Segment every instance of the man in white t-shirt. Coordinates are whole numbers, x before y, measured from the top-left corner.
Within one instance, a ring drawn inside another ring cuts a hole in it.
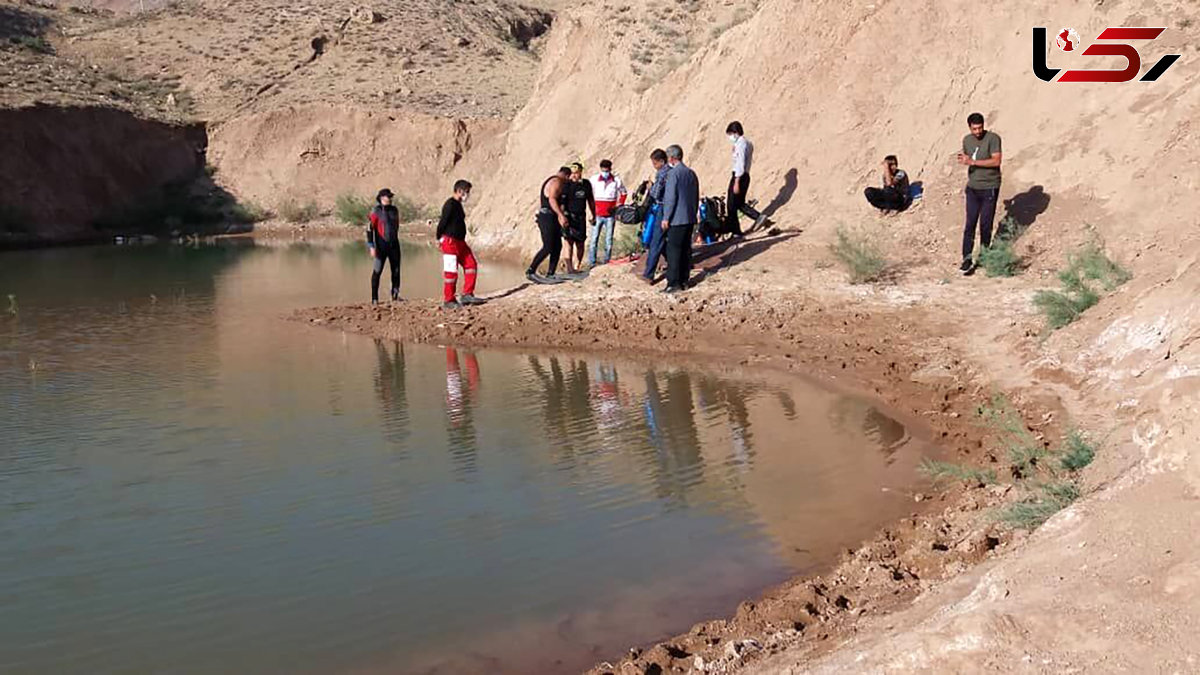
[[[613,246],[615,223],[615,213],[617,206],[623,205],[627,197],[627,190],[619,177],[612,172],[612,161],[605,159],[600,162],[600,172],[590,179],[595,207],[595,214],[588,249],[588,265],[593,268],[597,263],[597,251],[600,241],[600,233],[604,231],[604,251],[601,264],[606,264],[610,260]]]

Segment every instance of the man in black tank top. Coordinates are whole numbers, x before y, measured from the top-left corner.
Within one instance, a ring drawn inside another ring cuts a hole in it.
[[[547,278],[556,280],[556,273],[562,247],[563,228],[567,227],[569,223],[566,213],[567,186],[571,171],[568,167],[561,167],[556,174],[546,179],[542,185],[539,196],[540,206],[536,216],[536,221],[541,235],[542,247],[534,257],[525,275],[532,281],[537,281],[537,269],[548,256],[549,262]]]

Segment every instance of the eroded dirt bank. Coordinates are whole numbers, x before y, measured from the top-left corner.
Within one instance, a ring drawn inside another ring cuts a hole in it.
[[[109,224],[136,226],[138,217],[153,210],[185,217],[179,206],[192,181],[203,176],[208,135],[203,124],[179,125],[144,119],[125,111],[108,108],[34,106],[0,111],[0,185],[0,244],[62,243],[103,239]]]
[[[837,271],[823,272],[829,287],[776,278],[763,283],[770,259],[788,254],[790,234],[757,237],[739,246],[722,247],[701,263],[705,280],[683,296],[667,297],[637,280],[627,264],[597,269],[586,282],[551,286],[520,286],[499,294],[486,306],[447,314],[431,301],[321,308],[302,311],[293,318],[321,326],[408,341],[614,352],[640,359],[663,355],[699,360],[709,366],[733,365],[814,376],[835,386],[867,393],[930,431],[953,460],[986,465],[1001,462],[974,413],[993,392],[994,380],[962,351],[957,317],[943,312],[939,302],[924,306],[905,300],[894,287],[872,291],[837,283]],[[647,648],[634,648],[622,662],[612,653],[592,673],[692,671],[699,663],[705,673],[739,670],[785,649],[824,650],[852,636],[864,619],[905,607],[917,596],[974,565],[1011,549],[1024,536],[996,524],[992,510],[1016,496],[1010,485],[939,489],[914,497],[913,514],[846,555],[840,566],[819,577],[797,579],[739,606],[734,615],[699,624],[690,631]],[[1036,435],[1050,439],[1060,432],[1062,409],[1056,396],[1009,391]],[[977,291],[961,284],[955,295]]]

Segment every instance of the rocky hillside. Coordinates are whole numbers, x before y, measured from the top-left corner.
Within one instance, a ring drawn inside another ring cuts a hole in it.
[[[154,9],[116,14],[106,22],[66,30],[64,51],[87,58],[89,62],[140,78],[168,73],[177,78],[197,102],[197,114],[212,122],[299,104],[320,103],[423,112],[445,117],[510,117],[526,101],[537,69],[536,42],[553,22],[549,12],[501,0],[475,2],[383,0],[364,4],[345,0],[305,4],[284,0],[191,0],[151,4]]]
[[[100,64],[69,48],[69,34],[99,29],[113,21],[112,13],[87,7],[60,7],[48,1],[18,2],[0,0],[0,108],[13,108],[37,104],[64,107],[95,106],[119,109],[158,119],[171,120],[192,119],[195,115],[190,94],[182,88],[180,78],[168,72],[137,74],[116,64]]]

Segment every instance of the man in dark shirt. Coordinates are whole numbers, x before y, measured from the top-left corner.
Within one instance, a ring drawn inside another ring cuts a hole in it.
[[[980,230],[980,244],[984,249],[991,245],[993,222],[1001,181],[1002,146],[1000,136],[984,128],[985,121],[982,113],[972,113],[968,118],[970,133],[964,137],[962,150],[958,155],[959,163],[968,167],[968,182],[965,190],[966,206],[966,220],[963,234],[961,271],[966,275],[972,274],[975,269],[973,254],[976,225]]]
[[[568,224],[563,233],[568,248],[567,267],[568,274],[574,274],[581,268],[585,251],[587,227],[586,219],[589,209],[594,222],[596,213],[594,197],[590,180],[584,179],[582,175],[583,165],[579,163],[570,164],[571,173],[567,187],[567,197],[566,208]]]
[[[659,262],[663,256],[666,242],[666,233],[660,225],[662,214],[662,203],[666,185],[667,175],[670,169],[665,151],[661,149],[656,149],[650,154],[651,163],[655,170],[655,178],[647,196],[648,212],[646,226],[650,231],[650,239],[647,249],[647,257],[642,279],[648,283],[653,283]]]
[[[896,155],[889,155],[884,159],[883,166],[882,188],[867,187],[864,193],[866,198],[871,205],[886,212],[893,211],[901,211],[908,207],[911,202],[909,180],[906,172],[898,168],[898,161]]]
[[[662,227],[667,235],[666,252],[668,264],[666,293],[676,293],[688,289],[691,269],[691,242],[697,219],[700,195],[699,181],[694,171],[683,163],[683,151],[679,145],[671,145],[665,151],[671,168],[667,174],[663,198]]]
[[[442,305],[444,309],[452,309],[467,305],[477,305],[486,302],[474,295],[477,278],[477,261],[466,241],[467,229],[463,205],[468,199],[473,185],[465,180],[457,180],[453,187],[453,196],[446,201],[443,207],[437,228],[436,234],[443,256],[443,268],[444,288]],[[458,269],[461,265],[465,278],[463,295],[456,300]]]
[[[369,221],[366,236],[369,254],[373,264],[371,280],[371,303],[377,305],[379,284],[385,262],[389,264],[391,277],[391,299],[396,302],[399,298],[401,252],[398,239],[399,215],[397,208],[391,204],[393,193],[385,187],[378,192],[376,205],[369,214]]]

